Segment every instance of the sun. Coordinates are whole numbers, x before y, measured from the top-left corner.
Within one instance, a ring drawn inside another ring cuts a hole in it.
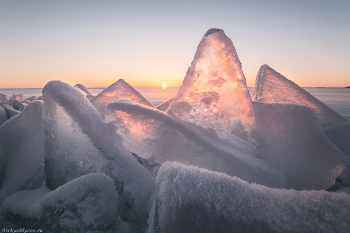
[[[164,83],[160,86],[165,90],[167,88],[167,84],[165,83]]]

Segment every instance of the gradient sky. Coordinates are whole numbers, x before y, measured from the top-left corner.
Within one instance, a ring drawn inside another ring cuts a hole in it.
[[[241,62],[248,86],[253,85],[259,67],[265,63],[300,86],[350,86],[350,0],[341,0],[249,1],[163,1],[152,0],[148,1],[93,1],[11,0],[0,0],[0,88],[42,87],[49,81],[58,79],[73,85],[80,83],[88,87],[107,86],[121,78],[133,85],[159,86],[163,83],[173,86],[180,86],[201,39],[209,28],[221,28],[233,42]]]

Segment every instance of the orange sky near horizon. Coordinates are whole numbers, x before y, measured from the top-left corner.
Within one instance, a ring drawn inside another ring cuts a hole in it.
[[[207,30],[214,27],[223,29],[236,48],[248,86],[253,86],[259,67],[265,63],[301,87],[339,87],[350,86],[350,31],[348,27],[350,23],[350,1],[334,3],[326,0],[320,0],[316,3],[312,0],[302,0],[287,2],[271,0],[263,3],[257,0],[241,1],[220,1],[215,4],[210,1],[134,1],[121,2],[88,0],[84,1],[46,1],[42,0],[28,1],[0,1],[0,88],[41,88],[50,80],[60,80],[73,85],[80,83],[88,87],[107,87],[121,78],[133,86],[159,86],[166,82],[168,86],[180,87],[188,69],[191,64],[199,42]]]

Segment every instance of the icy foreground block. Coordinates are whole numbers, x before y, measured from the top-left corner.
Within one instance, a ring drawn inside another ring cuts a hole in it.
[[[139,103],[147,106],[154,107],[150,102],[146,99],[137,91],[131,86],[122,79],[119,79],[119,80],[108,87],[100,93],[95,97],[89,100],[92,104],[97,110],[101,116],[102,119],[105,119],[106,109],[107,104],[113,101],[120,99],[127,99],[137,103]]]
[[[0,203],[8,196],[25,188],[34,188],[31,186],[39,185],[33,182],[35,177],[41,187],[44,178],[42,170],[44,149],[43,143],[44,133],[42,126],[42,113],[43,105],[42,101],[34,101],[26,107],[21,114],[13,117],[4,123],[0,128],[0,199]]]
[[[309,107],[293,104],[286,104],[274,103],[270,104],[253,102],[258,136],[262,158],[266,161],[273,167],[284,173],[288,182],[288,187],[299,190],[309,189],[325,189],[333,185],[337,176],[341,173],[345,160],[342,152],[338,149],[326,138],[314,112]]]
[[[244,75],[242,71],[241,64],[231,40],[225,35],[223,30],[217,29],[210,29],[204,36],[198,47],[192,63],[187,72],[186,76],[180,89],[169,109],[167,110],[170,114],[188,122],[194,123],[203,127],[215,130],[220,137],[230,139],[232,134],[240,137],[245,140],[257,145],[256,139],[254,135],[254,114]]]
[[[252,100],[255,101],[267,103],[293,103],[307,106],[311,108],[315,113],[321,125],[329,124],[335,122],[344,122],[349,121],[331,109],[323,103],[306,91],[293,82],[289,80],[285,77],[268,66],[269,65],[263,64],[260,68],[257,75],[255,83],[253,87],[252,96]]]
[[[81,91],[87,95],[91,95],[91,93],[88,88],[81,84],[76,84],[74,87]]]
[[[155,107],[157,108],[157,109],[164,112],[169,108],[175,97],[174,97],[170,99]]]
[[[51,81],[43,89],[44,106],[43,117],[43,122],[45,133],[45,165],[46,183],[47,187],[53,190],[73,179],[89,173],[103,173],[111,177],[114,181],[118,192],[121,196],[120,201],[121,208],[124,212],[122,214],[125,221],[140,221],[147,217],[148,202],[155,188],[155,180],[147,170],[127,151],[123,145],[121,137],[117,134],[113,124],[108,124],[102,121],[97,111],[79,90],[65,83],[58,81]],[[130,214],[135,214],[136,216],[130,217]]]
[[[114,226],[118,224],[117,213],[117,204],[118,196],[114,189],[113,181],[110,177],[100,174],[93,173],[83,176],[69,182],[53,191],[49,190],[44,186],[35,190],[25,190],[14,194],[6,199],[1,207],[0,213],[1,219],[17,224],[22,227],[31,228],[38,228],[48,232],[86,232],[95,230],[97,232],[107,232]]]
[[[262,185],[250,184],[235,177],[230,177],[224,174],[175,163],[167,162],[161,166],[157,178],[157,191],[153,226],[148,232],[186,233],[199,232],[203,233],[210,232],[316,232],[347,232],[350,226],[350,195],[330,193],[325,191],[300,191],[268,188]]]
[[[154,162],[160,164],[166,161],[175,161],[225,173],[232,176],[238,176],[245,180],[262,184],[272,187],[286,187],[284,177],[282,173],[278,172],[261,159],[256,158],[256,150],[251,144],[236,136],[234,141],[230,141],[220,138],[213,132],[191,123],[186,122],[156,109],[136,104],[126,100],[118,100],[107,105],[107,111],[106,122],[114,123],[118,133],[125,139],[124,144],[127,149],[146,159],[151,163]]]

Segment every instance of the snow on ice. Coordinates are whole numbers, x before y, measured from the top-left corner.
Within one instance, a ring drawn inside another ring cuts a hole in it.
[[[94,97],[84,85],[78,84],[74,87],[60,81],[50,81],[44,88],[42,97],[21,100],[24,95],[14,95],[9,99],[0,93],[0,227],[7,228],[43,229],[47,232],[115,232],[127,233],[198,232],[347,232],[350,227],[350,196],[346,193],[335,193],[330,191],[350,192],[350,124],[348,120],[331,110],[320,101],[266,65],[262,66],[258,73],[251,100],[238,56],[232,42],[221,29],[210,29],[201,40],[192,63],[176,96],[156,108],[124,80],[119,80]]]
[[[203,233],[210,232],[297,232],[347,232],[349,228],[350,214],[350,196],[346,194],[336,194],[323,191],[300,191],[281,189],[272,189],[258,184],[250,184],[235,177],[173,162],[167,162],[160,168],[157,178],[157,188],[154,215],[150,222],[153,227],[149,229],[148,233],[158,232],[175,233],[199,232]]]

